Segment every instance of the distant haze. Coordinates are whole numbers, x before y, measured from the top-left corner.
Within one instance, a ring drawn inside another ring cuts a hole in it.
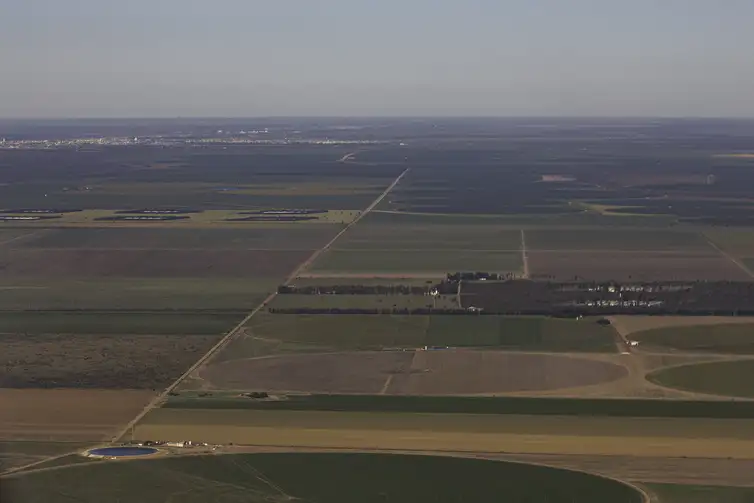
[[[3,0],[0,10],[0,117],[351,116],[639,116],[754,117],[754,0],[249,0],[131,0],[125,3],[96,0]]]

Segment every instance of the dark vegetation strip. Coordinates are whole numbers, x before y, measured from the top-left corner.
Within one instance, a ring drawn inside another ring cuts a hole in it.
[[[638,399],[584,399],[516,397],[439,397],[417,396],[347,395],[311,395],[307,396],[291,396],[284,400],[257,400],[248,398],[212,397],[172,397],[163,407],[182,409],[211,409],[294,410],[360,412],[450,413],[475,414],[536,415],[558,415],[608,417],[716,418],[722,419],[754,418],[754,401],[693,401]]]

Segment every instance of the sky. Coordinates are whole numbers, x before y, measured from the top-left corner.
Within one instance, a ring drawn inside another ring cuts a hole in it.
[[[99,0],[0,0],[0,118],[116,117],[403,116],[571,116],[754,117],[754,0],[130,0],[126,3]]]

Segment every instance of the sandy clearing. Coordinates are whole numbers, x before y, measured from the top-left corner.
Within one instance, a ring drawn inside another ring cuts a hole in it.
[[[0,389],[0,439],[14,440],[100,441],[108,438],[115,431],[141,410],[153,395],[152,391],[130,390],[25,389]]]
[[[616,330],[623,336],[627,336],[634,333],[660,328],[673,327],[699,326],[703,325],[740,324],[754,323],[754,317],[712,316],[641,316],[643,315],[629,316],[620,315],[609,317]]]

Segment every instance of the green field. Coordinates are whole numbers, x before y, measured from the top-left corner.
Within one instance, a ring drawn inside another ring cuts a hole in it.
[[[307,350],[370,350],[388,348],[413,348],[425,346],[443,346],[489,348],[513,350],[567,352],[616,352],[613,327],[598,325],[594,319],[571,320],[534,317],[437,315],[332,315],[261,314],[251,319],[246,340],[240,340],[224,357],[238,357],[260,356],[258,349],[271,341],[277,342],[284,351]],[[274,306],[279,307],[277,300],[292,296],[278,296]],[[321,296],[329,298],[341,296]]]
[[[277,315],[263,314],[252,318],[247,334],[263,339],[279,341],[288,345],[302,348],[346,350],[359,350],[378,349],[386,347],[419,347],[425,345],[428,317],[424,316],[360,315]],[[230,356],[243,357],[235,352],[240,349],[227,348]],[[255,343],[252,339],[251,346]]]
[[[342,250],[331,250],[321,256],[310,269],[315,272],[390,273],[441,273],[463,271],[509,272],[521,270],[522,264],[521,253],[515,252],[474,251],[450,251],[440,250],[406,251],[391,251],[369,250],[362,251]]]
[[[486,316],[431,316],[427,345],[464,347],[492,347],[515,350],[578,352],[616,352],[615,331],[612,326],[604,326],[597,324],[595,318],[586,318],[579,320],[571,320],[540,317]]]
[[[754,324],[721,324],[719,325],[685,326],[662,328],[649,330],[636,334],[632,334],[631,338],[640,342],[646,346],[665,350],[698,351],[717,353],[746,354],[754,354]]]
[[[659,385],[694,392],[716,395],[747,398],[754,398],[754,360],[733,360],[685,365],[658,370],[648,375],[647,380]]]
[[[444,503],[498,501],[525,501],[529,503],[605,503],[641,503],[642,495],[628,485],[582,473],[531,465],[446,457],[357,454],[253,454],[249,455],[195,456],[123,463],[106,463],[41,472],[6,480],[4,489],[11,497],[30,503],[54,503],[66,501],[91,502],[111,501],[145,503],[226,501],[231,502],[259,502],[299,500],[316,502],[343,503],[357,501],[367,503]]]
[[[618,250],[637,251],[641,250],[662,251],[678,250],[683,251],[715,251],[701,234],[690,232],[643,230],[635,229],[604,229],[547,229],[527,230],[525,234],[527,247],[532,250]]]
[[[463,397],[364,395],[323,395],[289,396],[286,400],[270,401],[251,400],[220,392],[201,397],[192,392],[185,392],[178,396],[171,397],[162,408],[231,410],[238,409],[267,410],[375,412],[398,412],[418,414],[483,414],[545,416],[642,417],[736,419],[754,419],[754,401],[696,401],[637,399],[597,399],[514,397]]]
[[[338,308],[343,309],[424,309],[428,308],[445,309],[451,309],[458,308],[456,297],[452,295],[435,297],[419,295],[296,295],[279,295],[270,303],[268,307],[282,309],[301,308],[334,309]]]
[[[258,305],[269,293],[274,292],[280,281],[274,278],[244,279],[226,278],[222,279],[202,278],[111,278],[76,280],[49,280],[42,278],[0,280],[0,310],[78,310],[83,309],[106,310],[152,310],[167,309],[186,310],[199,309],[244,310],[249,311]]]
[[[6,312],[0,312],[0,333],[29,334],[109,334],[192,335],[219,335],[231,329],[244,318],[245,312],[110,312],[105,311],[97,312],[32,311],[20,312]]]
[[[750,503],[754,502],[754,487],[735,487],[659,484],[644,484],[658,499],[658,503]]]

